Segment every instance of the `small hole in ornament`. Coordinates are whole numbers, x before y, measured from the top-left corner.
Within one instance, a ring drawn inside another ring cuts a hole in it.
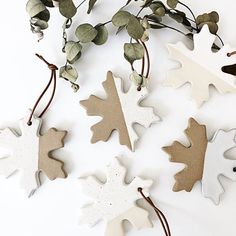
[[[141,91],[141,86],[140,84],[137,88],[137,91]]]
[[[231,54],[229,53],[227,53],[227,57],[231,57]]]
[[[233,170],[233,172],[236,172],[236,167],[234,167]]]
[[[26,123],[28,124],[26,125],[31,126],[32,124],[32,122],[30,121]]]

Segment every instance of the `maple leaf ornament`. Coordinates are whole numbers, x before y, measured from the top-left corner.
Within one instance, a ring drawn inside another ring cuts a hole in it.
[[[114,130],[118,130],[120,143],[122,145],[126,145],[130,150],[135,151],[135,143],[138,139],[137,135],[133,128],[133,124],[137,123],[147,128],[154,122],[160,121],[160,118],[154,114],[153,108],[149,107],[143,107],[138,104],[148,95],[147,87],[142,87],[141,91],[139,91],[133,82],[128,92],[123,92],[122,85],[122,79],[117,77],[113,76],[112,72],[107,72],[107,79],[102,83],[105,90],[107,94],[107,98],[104,100],[93,95],[90,96],[88,100],[84,100],[80,102],[87,110],[87,114],[90,116],[101,116],[103,119],[98,123],[91,127],[91,129],[93,132],[93,136],[90,142],[94,143],[101,140],[106,142],[109,138]]]
[[[148,195],[148,189],[152,184],[152,180],[144,180],[138,177],[134,178],[131,183],[127,184],[125,182],[126,169],[119,162],[116,158],[106,167],[106,174],[107,178],[106,183],[102,183],[96,178],[91,176],[84,179],[80,179],[85,194],[94,199],[94,203],[86,206],[82,209],[82,216],[80,220],[80,224],[89,224],[91,227],[103,219],[107,221],[106,231],[105,236],[124,236],[124,231],[122,225],[123,221],[127,220],[137,229],[148,228],[152,227],[152,224],[148,217],[148,212],[136,205],[136,201],[142,198],[138,190],[139,187],[143,188],[146,195]]]
[[[227,159],[227,151],[228,151],[236,146],[235,139],[236,131],[235,129],[228,131],[218,130],[211,141],[207,141],[206,126],[204,125],[200,125],[197,121],[190,117],[188,128],[184,131],[190,142],[190,146],[187,147],[177,141],[176,141],[170,146],[164,147],[163,150],[170,155],[170,161],[175,162],[182,163],[186,165],[184,169],[175,175],[176,182],[173,188],[173,191],[179,191],[184,190],[190,192],[197,181],[201,181],[203,196],[211,199],[215,204],[219,204],[220,200],[220,196],[224,193],[224,189],[220,181],[219,177],[224,176],[236,182],[236,160]]]
[[[194,49],[192,50],[188,49],[181,41],[176,44],[169,44],[168,49],[172,58],[180,62],[182,67],[173,70],[169,72],[166,80],[164,85],[171,86],[177,88],[185,84],[186,83],[190,83],[192,87],[192,97],[196,102],[198,106],[202,106],[203,102],[208,101],[209,97],[209,86],[212,85],[222,94],[229,92],[236,92],[235,76],[223,72],[222,68],[227,65],[235,64],[235,58],[227,56],[228,53],[234,51],[229,45],[225,45],[217,52],[212,52],[212,46],[216,38],[216,35],[211,34],[207,25],[205,25],[202,29],[200,33],[194,35]]]
[[[17,171],[20,171],[21,177],[21,186],[26,192],[29,197],[31,196],[40,185],[40,172],[44,172],[51,181],[57,178],[65,178],[66,174],[63,169],[63,162],[55,159],[51,156],[51,152],[63,147],[64,143],[63,141],[68,131],[59,131],[54,128],[49,129],[44,135],[40,135],[41,124],[42,126],[42,120],[34,116],[32,118],[32,123],[29,127],[28,123],[28,116],[18,122],[21,130],[21,134],[9,128],[4,129],[0,131],[0,147],[11,150],[11,155],[0,159],[0,174],[8,177]]]

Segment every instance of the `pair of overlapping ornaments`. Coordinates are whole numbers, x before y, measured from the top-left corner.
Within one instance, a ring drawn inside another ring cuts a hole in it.
[[[217,205],[223,192],[223,188],[219,181],[219,176],[223,175],[236,181],[236,161],[227,159],[225,153],[235,146],[235,130],[227,131],[219,130],[211,141],[207,141],[206,128],[193,119],[190,119],[188,128],[185,132],[191,143],[190,147],[186,147],[178,142],[164,149],[171,157],[171,161],[186,164],[186,168],[175,176],[176,182],[173,191],[183,190],[190,191],[197,181],[201,181],[203,196],[211,198]],[[56,178],[65,178],[66,174],[63,168],[63,163],[51,155],[54,150],[62,148],[67,131],[59,131],[53,128],[44,134],[40,134],[42,120],[34,116],[31,125],[27,125],[27,117],[20,121],[21,134],[7,128],[0,132],[0,146],[12,150],[11,155],[0,159],[0,173],[8,177],[18,169],[21,173],[21,185],[26,191],[30,197],[40,185],[39,173],[43,172],[52,180]],[[141,197],[137,189],[141,187],[147,190],[153,181],[145,181],[137,177],[131,184],[124,184],[125,169],[116,158],[107,169],[107,181],[104,185],[94,178],[90,177],[82,181],[85,193],[95,199],[94,204],[83,208],[83,214],[82,223],[94,224],[103,218],[108,221],[106,235],[124,235],[122,227],[122,220],[127,219],[137,228],[150,227],[151,223],[145,210],[136,206],[135,202]],[[126,146],[133,151],[138,137],[133,128],[135,122],[148,128],[153,122],[160,121],[159,117],[154,114],[153,108],[140,106],[140,102],[148,95],[147,87],[142,87],[141,91],[137,91],[137,86],[133,83],[128,92],[124,92],[122,86],[122,79],[116,77],[109,71],[106,79],[102,84],[107,94],[107,98],[103,100],[93,95],[87,100],[80,102],[87,110],[88,115],[95,116],[102,116],[102,120],[91,128],[93,132],[92,142],[107,141],[113,130],[118,130],[121,144]],[[217,52],[212,52],[211,48],[215,40],[215,35],[211,35],[206,25],[200,33],[194,36],[194,50],[189,50],[181,43],[168,46],[172,57],[181,62],[181,68],[170,72],[167,83],[177,88],[189,81],[192,85],[192,95],[199,106],[209,98],[209,85],[214,85],[219,92],[236,92],[235,77],[222,71],[223,66],[234,64],[234,59],[227,56],[228,52],[233,51],[229,46],[225,46]]]

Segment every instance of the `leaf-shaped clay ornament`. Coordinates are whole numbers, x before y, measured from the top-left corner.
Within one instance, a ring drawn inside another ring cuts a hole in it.
[[[131,150],[134,151],[135,149],[135,143],[138,139],[137,135],[132,126],[136,123],[141,125],[147,128],[154,122],[160,121],[160,118],[154,114],[153,108],[149,107],[143,107],[139,104],[148,94],[147,87],[142,87],[141,91],[137,91],[137,87],[133,82],[128,92],[125,93],[122,88],[122,79],[113,76],[112,72],[107,72],[107,79],[103,82],[103,86],[107,94],[107,98],[104,100],[98,97],[91,95],[88,100],[81,101],[81,103],[87,110],[87,114],[90,116],[100,116],[103,118],[100,122],[90,128],[93,132],[93,136],[91,142],[94,143],[101,140],[103,141],[107,141],[114,129],[119,131],[120,144],[125,145]]]
[[[232,180],[232,181],[236,181],[236,169],[235,171],[236,164],[236,160],[227,159],[227,151],[231,149],[236,147],[235,138],[236,130],[234,129],[227,132],[223,130],[216,132],[212,140],[208,144],[206,152],[204,167],[202,182],[202,187],[204,196],[211,199],[215,204],[220,204],[220,196],[225,192],[220,181],[219,177],[223,175],[224,176]]]
[[[19,123],[21,131],[21,135],[9,128],[4,129],[0,131],[0,147],[5,148],[11,151],[11,155],[0,159],[0,174],[8,177],[16,171],[20,171],[21,177],[21,186],[26,192],[29,197],[31,196],[40,185],[40,177],[39,179],[40,172],[44,172],[51,181],[57,178],[65,178],[66,174],[63,169],[64,163],[51,157],[51,152],[63,147],[64,143],[63,141],[68,131],[59,131],[54,128],[49,129],[44,135],[40,135],[40,131],[43,120],[33,116],[32,121],[32,126],[27,124],[29,115],[20,120]]]
[[[209,97],[209,86],[212,85],[221,93],[236,92],[235,76],[230,74],[222,72],[222,67],[228,65],[235,64],[235,57],[228,57],[227,54],[236,50],[227,45],[223,46],[218,52],[212,52],[212,46],[216,38],[216,35],[211,34],[207,25],[205,25],[202,29],[200,33],[194,35],[194,48],[195,49],[191,50],[185,46],[181,41],[176,44],[169,44],[168,47],[170,54],[171,58],[180,62],[182,67],[173,70],[169,72],[165,84],[172,87],[177,88],[185,84],[186,83],[190,83],[192,87],[192,97],[196,102],[198,106],[202,106],[203,102],[208,101]]]
[[[190,117],[189,121],[189,125],[185,132],[190,142],[190,146],[187,147],[177,141],[176,141],[170,146],[165,147],[162,149],[170,155],[170,161],[175,162],[182,163],[186,165],[184,169],[175,175],[176,182],[172,191],[178,191],[185,190],[189,192],[191,191],[195,183],[199,181],[202,183],[202,191],[204,196],[211,199],[216,205],[220,203],[220,197],[224,191],[219,178],[220,176],[224,176],[236,182],[236,160],[227,159],[227,151],[236,147],[235,138],[236,130],[225,131],[221,130],[215,133],[214,138],[210,141],[207,140],[206,129],[205,125],[200,125],[197,121]]]
[[[143,188],[145,195],[149,195],[148,189],[152,184],[152,180],[144,180],[138,177],[134,178],[131,183],[127,184],[125,182],[126,169],[125,169],[116,158],[106,167],[106,174],[107,178],[106,183],[102,183],[96,178],[91,176],[80,180],[85,194],[94,199],[94,203],[86,206],[82,208],[82,215],[80,221],[81,224],[86,224],[93,226],[101,220],[104,219],[107,223],[105,236],[124,236],[124,231],[122,225],[123,220],[127,220],[137,229],[148,228],[152,227],[152,224],[148,218],[148,212],[136,205],[136,201],[142,198],[142,197],[138,191],[138,187]]]

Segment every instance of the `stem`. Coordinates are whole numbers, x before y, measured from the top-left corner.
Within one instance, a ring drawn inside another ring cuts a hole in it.
[[[79,9],[78,8],[84,4],[82,3],[84,3],[88,0],[84,0],[75,8]]]
[[[180,30],[177,29],[173,27],[166,25],[162,23],[161,22],[157,23],[156,22],[149,19],[149,21],[150,21],[157,24],[158,26],[158,24],[167,28],[175,31],[185,36],[186,36],[186,34]]]
[[[112,22],[112,20],[110,20],[104,23],[101,24],[104,25],[108,24]]]
[[[147,69],[146,76],[144,77],[148,78],[150,73],[150,58],[148,50],[145,43],[142,41],[141,42],[145,50],[146,55],[147,59]]]
[[[190,8],[191,7],[189,7],[185,4],[180,1],[177,2],[180,4],[189,10],[189,11],[193,17],[194,21],[196,25],[197,30],[198,28],[196,21],[196,18],[193,12]]]

